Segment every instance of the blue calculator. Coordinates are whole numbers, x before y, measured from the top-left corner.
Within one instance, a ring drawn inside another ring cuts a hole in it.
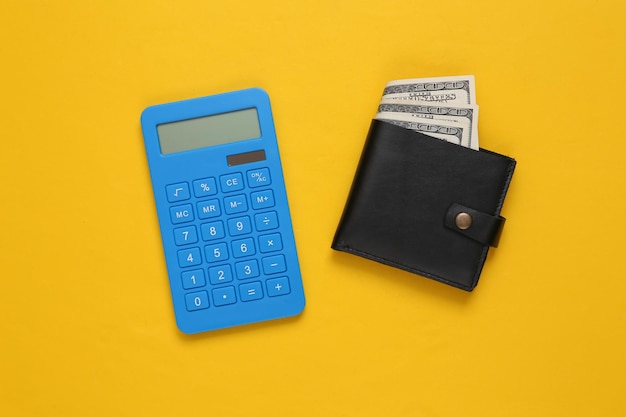
[[[195,333],[296,315],[303,310],[305,303],[303,287],[269,97],[265,91],[255,88],[148,107],[142,112],[141,120],[177,326],[184,333]]]

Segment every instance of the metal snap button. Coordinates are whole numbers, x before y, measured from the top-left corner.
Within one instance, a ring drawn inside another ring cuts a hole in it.
[[[465,212],[460,212],[462,213],[457,214],[455,218],[455,224],[458,229],[462,230],[466,230],[471,227],[472,223],[472,219],[471,215]]]

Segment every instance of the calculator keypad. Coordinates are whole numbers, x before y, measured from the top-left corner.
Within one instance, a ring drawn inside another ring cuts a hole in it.
[[[189,183],[184,182],[167,185],[165,190],[170,207],[170,217],[175,244],[180,248],[177,253],[181,287],[184,291],[186,309],[190,312],[229,305],[241,302],[246,303],[289,294],[290,288],[282,237],[280,231],[279,216],[276,210],[273,190],[267,187],[271,185],[271,177],[269,168],[258,168],[242,172],[236,172],[214,177],[197,178]]]

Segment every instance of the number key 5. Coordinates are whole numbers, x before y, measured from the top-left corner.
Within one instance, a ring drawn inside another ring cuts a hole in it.
[[[223,261],[229,259],[228,249],[225,243],[218,243],[220,244],[210,245],[205,247],[205,253],[208,263]]]

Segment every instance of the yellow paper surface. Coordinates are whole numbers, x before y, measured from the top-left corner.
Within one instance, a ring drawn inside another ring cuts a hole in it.
[[[415,416],[434,417],[625,416],[626,342],[624,223],[626,140],[622,128],[626,93],[626,7],[622,1],[369,1],[27,1],[7,0],[0,10],[0,416]],[[189,337],[181,334],[175,326],[139,118],[146,106],[254,86],[265,88],[271,96],[307,299],[306,310],[300,317]],[[471,294],[411,274],[329,249],[383,85],[392,79],[474,74],[480,111],[479,132],[482,147],[514,157],[519,162],[502,214],[508,219],[498,249],[491,250],[477,289]]]

